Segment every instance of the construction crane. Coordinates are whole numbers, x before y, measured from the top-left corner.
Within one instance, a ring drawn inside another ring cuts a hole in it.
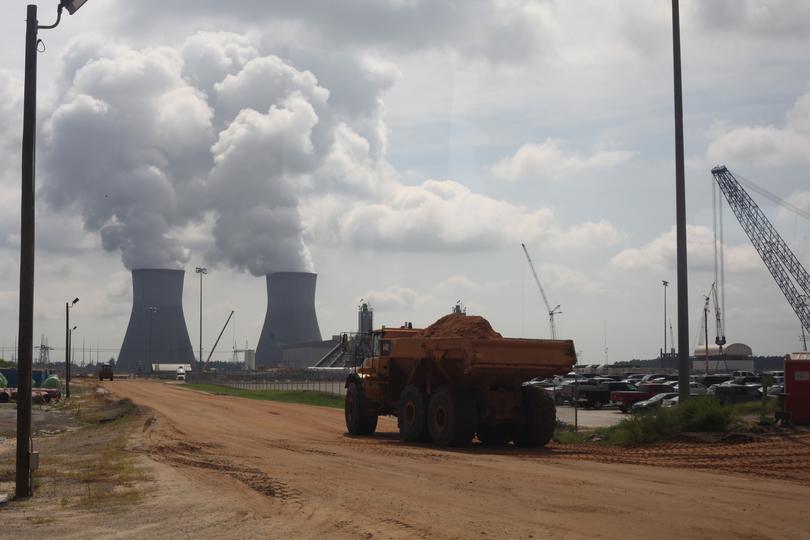
[[[557,339],[555,320],[555,315],[562,313],[559,304],[552,308],[546,295],[525,244],[521,243],[522,247],[526,256],[529,266],[536,282],[547,310],[549,318],[549,322],[551,337],[551,339]]]
[[[222,329],[213,345],[205,362],[203,366],[201,371],[206,372],[208,371],[208,366],[211,358],[217,346],[235,311],[232,310],[229,315]]]
[[[715,343],[719,348],[719,353],[722,354],[723,347],[726,343],[726,340],[723,321],[717,289],[716,282],[711,285],[709,293],[706,297],[707,303],[708,303],[710,295],[713,299],[713,304],[715,316],[715,324],[716,332]]]
[[[810,276],[798,259],[761,210],[726,166],[717,166],[712,169],[712,175],[747,235],[779,287],[799,319],[803,328],[810,331],[810,306],[807,301],[810,296]]]

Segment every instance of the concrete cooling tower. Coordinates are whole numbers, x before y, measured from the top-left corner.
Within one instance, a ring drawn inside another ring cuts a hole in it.
[[[116,371],[146,374],[150,374],[150,355],[152,364],[190,364],[195,367],[195,360],[184,317],[182,302],[184,270],[156,269],[136,269],[132,271],[133,287],[133,305],[130,319],[116,366]]]
[[[315,310],[315,294],[317,274],[300,272],[277,272],[266,276],[268,296],[267,310],[263,327],[256,351],[256,364],[261,367],[276,366],[281,362],[282,356],[281,349],[287,345],[299,343],[322,341]]]

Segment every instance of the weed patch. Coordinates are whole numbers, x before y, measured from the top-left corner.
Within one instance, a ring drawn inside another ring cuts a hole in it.
[[[569,426],[559,426],[555,434],[555,441],[566,444],[589,442],[621,446],[639,445],[653,443],[683,432],[726,432],[739,424],[740,418],[748,409],[744,407],[724,405],[711,396],[692,399],[676,407],[668,408],[659,407],[651,411],[635,414],[608,428],[598,428],[588,432],[572,432]]]

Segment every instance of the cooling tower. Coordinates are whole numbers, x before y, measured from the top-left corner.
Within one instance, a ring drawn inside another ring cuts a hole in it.
[[[136,269],[132,271],[133,289],[133,305],[130,319],[116,366],[116,371],[122,372],[150,374],[150,364],[190,364],[196,368],[195,360],[184,317],[182,302],[184,270],[154,269]]]
[[[298,272],[277,272],[266,276],[268,296],[267,310],[262,331],[256,351],[256,360],[257,366],[265,367],[278,365],[281,360],[281,348],[287,345],[307,342],[322,341],[314,305],[317,274]]]

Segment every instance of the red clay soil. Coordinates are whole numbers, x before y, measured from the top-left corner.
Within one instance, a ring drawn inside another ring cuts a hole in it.
[[[418,337],[461,337],[471,339],[489,339],[502,338],[502,335],[494,330],[486,319],[480,316],[457,314],[450,314],[441,318],[431,325],[420,332]]]
[[[810,429],[800,428],[793,430],[776,428],[773,433],[685,434],[677,439],[655,444],[626,448],[592,444],[552,444],[548,446],[558,457],[589,460],[604,463],[614,463],[695,469],[700,469],[717,473],[740,474],[791,481],[810,486]]]

